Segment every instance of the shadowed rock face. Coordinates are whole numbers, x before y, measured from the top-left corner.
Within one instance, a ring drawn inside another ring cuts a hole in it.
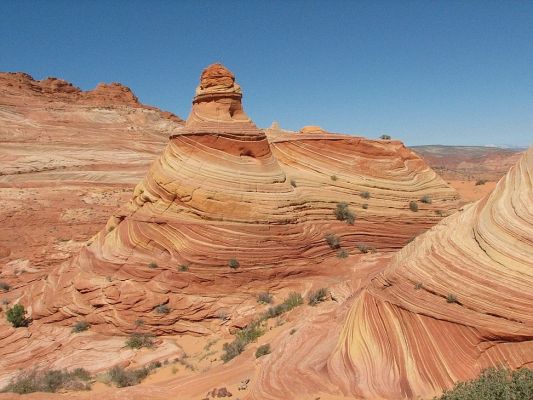
[[[241,92],[231,72],[216,63],[204,71],[185,128],[175,131],[162,155],[152,166],[145,179],[137,185],[132,199],[122,210],[111,217],[106,226],[72,262],[51,274],[26,301],[32,303],[32,317],[37,320],[70,323],[73,315],[82,314],[94,325],[106,330],[129,332],[134,328],[133,321],[143,315],[146,329],[159,333],[208,332],[208,324],[222,309],[234,314],[257,285],[284,285],[286,280],[329,273],[316,266],[336,255],[323,238],[328,233],[339,234],[347,251],[356,252],[361,242],[383,251],[398,248],[411,238],[439,220],[435,210],[452,211],[456,203],[456,195],[423,161],[397,141],[382,142],[335,134],[269,134],[269,139],[242,111]],[[339,202],[346,202],[356,215],[354,226],[336,219],[334,211]],[[418,199],[429,194],[433,200],[431,204],[422,205],[416,214],[409,210],[409,201]],[[163,315],[152,312],[158,304],[168,304],[171,312]],[[235,271],[228,267],[230,259],[237,259],[240,265]],[[178,271],[179,265],[189,265],[189,273]]]
[[[488,196],[446,219],[405,247],[393,257],[388,267],[354,298],[336,343],[331,343],[329,332],[336,326],[335,318],[307,333],[303,340],[285,346],[280,352],[280,357],[264,366],[251,399],[266,399],[310,395],[316,392],[368,399],[405,399],[430,398],[455,382],[474,378],[485,368],[502,364],[514,368],[533,365],[533,167],[533,147],[528,150]],[[322,339],[321,346],[315,348],[317,337]]]

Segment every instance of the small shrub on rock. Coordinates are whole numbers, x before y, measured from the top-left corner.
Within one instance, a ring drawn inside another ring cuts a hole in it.
[[[263,292],[259,294],[257,298],[257,302],[261,304],[271,304],[273,300],[273,296],[269,293],[267,292]]]
[[[365,199],[369,199],[371,196],[369,192],[368,191],[364,191],[360,193],[360,196]]]
[[[342,221],[346,221],[348,224],[353,225],[355,220],[355,215],[349,208],[348,204],[344,202],[340,202],[342,203],[338,203],[334,212],[337,219],[338,220]]]
[[[448,294],[446,298],[447,303],[458,303],[458,301],[457,297],[453,294]]]
[[[0,391],[3,392],[11,392],[21,394],[25,394],[37,392],[43,392],[54,393],[60,390],[78,391],[81,390],[90,390],[91,386],[90,381],[92,378],[89,372],[82,368],[78,368],[70,372],[58,370],[44,370],[40,371],[36,369],[22,372],[11,380],[9,384]]]
[[[330,247],[332,249],[339,249],[340,247],[340,240],[338,236],[334,234],[327,234],[325,237],[325,239],[327,243]]]
[[[158,268],[158,264],[154,262],[150,262],[148,265],[149,268],[154,269]]]
[[[152,335],[145,333],[139,333],[135,332],[129,337],[126,342],[126,346],[133,349],[139,349],[144,347],[149,348],[153,347],[155,343]]]
[[[333,175],[329,178],[333,181],[337,181],[338,179],[339,178],[335,175]]]
[[[369,205],[368,207],[368,203],[367,205],[366,203],[362,205],[362,208],[366,210],[367,208],[368,210]]]
[[[189,265],[187,264],[183,264],[179,266],[179,271],[181,272],[185,272],[189,271]]]
[[[73,333],[79,333],[87,330],[90,328],[90,324],[86,321],[78,321],[73,325],[72,330]]]
[[[484,179],[480,179],[478,180],[477,180],[475,184],[476,186],[479,185],[483,185],[488,181]]]
[[[420,202],[427,204],[431,204],[432,202],[432,200],[430,196],[429,195],[425,195],[420,198]]]
[[[413,212],[417,212],[419,208],[417,202],[415,201],[410,201],[409,206],[410,210]]]
[[[383,140],[391,140],[391,136],[389,135],[384,134],[380,136],[380,139]]]
[[[159,304],[161,305],[156,306],[154,310],[156,313],[161,314],[166,314],[170,313],[170,308],[168,305],[164,304]]]
[[[342,249],[337,252],[337,258],[342,259],[348,258],[349,254],[346,250]]]
[[[257,348],[255,355],[256,358],[259,358],[263,356],[271,353],[271,348],[269,344],[264,344],[266,345],[262,345]]]
[[[141,368],[127,371],[123,367],[115,366],[108,371],[108,376],[110,381],[118,387],[125,387],[137,385],[149,375],[150,369],[146,367]]]
[[[233,269],[235,269],[239,268],[240,264],[238,260],[234,258],[228,261],[228,266]]]
[[[0,289],[1,291],[6,292],[10,290],[10,285],[8,283],[1,281],[0,284]]]
[[[308,297],[308,304],[312,306],[314,306],[326,300],[327,293],[327,289],[323,288],[321,288],[317,290],[310,293]]]
[[[16,304],[7,310],[6,315],[7,321],[11,323],[13,327],[17,328],[27,326],[29,322],[26,317],[26,312],[24,306],[21,304]]]
[[[367,253],[371,250],[370,249],[367,245],[363,244],[359,244],[358,246],[358,250],[362,253],[366,254]]]

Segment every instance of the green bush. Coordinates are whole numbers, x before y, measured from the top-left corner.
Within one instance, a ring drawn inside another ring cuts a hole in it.
[[[179,271],[181,272],[185,272],[189,271],[189,265],[187,264],[183,264],[179,266]]]
[[[314,306],[326,300],[327,293],[327,289],[323,288],[321,288],[317,290],[310,293],[308,297],[308,304],[312,306]]]
[[[420,202],[427,204],[431,204],[432,202],[432,200],[430,196],[429,195],[425,195],[420,198]]]
[[[477,379],[472,380],[465,382],[457,383],[453,389],[447,390],[439,397],[435,397],[434,400],[526,400],[533,399],[533,370],[524,367],[514,371],[504,368],[490,368],[483,371]]]
[[[149,268],[153,269],[158,268],[158,264],[154,262],[150,262],[148,265]]]
[[[340,247],[340,240],[338,236],[334,234],[328,234],[324,236],[327,243],[331,249],[339,249]]]
[[[10,285],[8,283],[1,281],[0,284],[0,289],[1,291],[6,292],[10,290]]]
[[[247,344],[240,340],[236,339],[233,342],[229,343],[224,343],[223,346],[223,352],[224,352],[221,357],[222,361],[225,363],[229,361],[237,356],[243,352]]]
[[[271,353],[271,348],[269,344],[265,344],[258,347],[255,354],[255,357],[258,358]]]
[[[360,193],[360,196],[365,199],[369,199],[371,196],[369,192],[368,191],[364,191]]]
[[[167,314],[171,311],[168,305],[166,304],[161,304],[157,306],[156,306],[154,310],[156,313],[161,314]]]
[[[348,258],[349,254],[346,250],[342,249],[337,252],[337,258],[342,259]]]
[[[457,298],[456,296],[452,294],[448,294],[446,298],[448,304],[449,303],[459,303]]]
[[[257,302],[261,304],[271,304],[273,300],[273,296],[269,293],[267,292],[263,292],[259,294],[257,298]]]
[[[336,219],[342,221],[346,221],[348,224],[353,225],[355,220],[355,215],[349,208],[348,204],[344,202],[341,202],[336,205],[335,213]]]
[[[233,269],[237,269],[240,265],[239,261],[237,259],[233,258],[228,261],[228,266]]]
[[[367,245],[363,244],[359,244],[357,247],[360,252],[365,254],[369,252],[370,250],[370,249]]]
[[[418,209],[418,205],[416,201],[410,201],[409,206],[410,210],[414,212],[417,212],[419,208]]]
[[[135,332],[129,337],[126,342],[126,346],[133,349],[139,349],[144,347],[149,348],[153,347],[155,343],[152,335],[145,333],[139,333]]]
[[[385,140],[391,140],[391,136],[389,135],[384,134],[380,136],[380,139]]]
[[[72,391],[79,390],[90,390],[91,386],[90,381],[92,378],[89,372],[82,368],[78,368],[70,372],[58,370],[44,370],[40,371],[35,369],[27,371],[23,371],[9,382],[0,392],[11,392],[21,394],[25,394],[37,392],[43,392],[54,393],[60,390],[68,390]]]
[[[132,386],[138,384],[148,376],[151,370],[146,367],[141,368],[132,370],[125,370],[123,367],[115,366],[108,371],[108,376],[110,381],[118,387],[125,387]]]
[[[72,330],[73,333],[77,333],[85,331],[89,329],[90,328],[90,324],[88,322],[84,321],[78,321],[73,325]]]
[[[8,309],[6,315],[7,321],[11,323],[13,327],[17,328],[18,327],[23,327],[28,325],[28,321],[26,318],[26,312],[22,304],[15,304],[14,306]]]

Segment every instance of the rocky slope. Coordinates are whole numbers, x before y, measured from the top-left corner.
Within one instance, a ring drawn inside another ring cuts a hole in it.
[[[295,398],[316,395],[372,399],[403,399],[430,398],[455,382],[474,378],[484,368],[501,364],[514,368],[525,366],[533,367],[533,223],[533,148],[530,148],[500,182],[492,193],[476,203],[447,218],[396,254],[382,273],[378,274],[367,287],[354,293],[354,298],[346,303],[345,320],[340,335],[332,334],[344,313],[332,314],[327,323],[309,322],[305,341],[285,341],[279,357],[264,365],[250,398],[261,399]],[[313,337],[325,337],[318,349],[314,347]]]
[[[124,133],[124,121],[138,121],[145,129],[134,130],[118,143],[129,150],[123,158],[117,157],[117,150],[108,152],[108,174],[89,173],[91,162],[82,163],[67,173],[80,181],[108,181],[140,160],[129,149],[154,149],[159,145],[159,135],[171,136],[167,146],[135,189],[131,200],[111,217],[104,228],[82,247],[77,257],[54,268],[45,275],[25,274],[24,282],[15,281],[8,301],[24,303],[34,321],[28,330],[15,330],[0,323],[4,380],[18,368],[31,362],[64,367],[83,366],[93,371],[101,371],[119,360],[130,360],[136,355],[121,348],[125,335],[138,329],[137,320],[143,319],[143,330],[160,335],[194,334],[206,335],[242,326],[257,314],[256,294],[260,291],[271,290],[281,295],[294,288],[306,293],[318,282],[336,284],[347,279],[352,270],[346,266],[361,252],[373,247],[379,252],[397,249],[456,209],[458,195],[417,156],[397,141],[378,141],[314,130],[293,134],[274,129],[263,131],[257,128],[242,108],[242,92],[232,73],[217,63],[204,71],[194,99],[191,113],[184,126],[165,118],[157,111],[135,106],[120,106],[100,120],[102,110],[87,112],[87,97],[74,90],[73,94],[83,112],[55,114],[54,109],[46,111],[46,121],[56,127],[56,120],[92,118],[90,128]],[[91,332],[82,338],[86,346],[80,346],[78,337],[69,336],[70,326],[81,318],[91,323]],[[328,233],[337,235],[348,258],[337,258],[338,249],[330,247],[324,238]],[[161,341],[156,358],[179,350],[171,337]],[[78,130],[64,129],[63,144],[84,138],[82,127]],[[102,137],[102,150],[116,149],[117,143]],[[55,171],[36,174],[50,179],[63,177]],[[361,274],[355,281],[357,287],[368,275]],[[418,202],[418,212],[410,210],[410,202]],[[25,348],[23,354],[14,355],[14,348]],[[82,150],[73,160],[84,159]],[[95,120],[111,125],[95,126]],[[109,357],[98,356],[104,348]],[[155,137],[152,148],[147,139]]]

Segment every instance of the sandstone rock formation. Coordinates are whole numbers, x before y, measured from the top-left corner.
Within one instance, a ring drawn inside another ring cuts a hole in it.
[[[397,253],[383,272],[375,277],[365,289],[356,293],[339,336],[335,335],[336,345],[331,340],[332,327],[336,326],[335,314],[324,324],[313,324],[314,337],[324,337],[320,347],[315,348],[310,331],[303,342],[288,343],[279,351],[280,357],[269,364],[265,364],[251,398],[260,399],[296,398],[325,393],[329,396],[372,399],[403,399],[430,398],[455,382],[474,378],[484,368],[501,365],[515,368],[533,365],[533,171],[533,146],[498,184],[493,193],[482,200],[447,218]]]
[[[3,366],[4,380],[20,366],[32,362],[64,367],[82,366],[99,372],[114,364],[110,358],[100,358],[93,344],[84,349],[75,338],[65,339],[73,322],[83,319],[91,324],[89,335],[97,337],[96,346],[110,353],[118,348],[117,337],[137,330],[136,321],[142,318],[144,331],[160,335],[194,334],[205,335],[242,326],[256,316],[256,293],[266,290],[288,291],[293,288],[307,292],[317,280],[343,286],[342,292],[349,293],[342,282],[353,272],[348,263],[363,251],[389,252],[398,249],[457,208],[457,194],[415,154],[398,141],[378,141],[326,132],[292,133],[278,129],[265,131],[258,129],[242,108],[242,92],[232,73],[218,63],[204,70],[193,103],[192,110],[184,127],[160,116],[160,112],[130,105],[113,107],[109,112],[82,103],[90,100],[67,84],[56,81],[38,85],[40,92],[30,81],[28,90],[45,100],[53,90],[51,110],[38,110],[55,126],[66,118],[92,120],[82,128],[125,133],[118,149],[155,149],[160,143],[154,139],[152,148],[147,139],[167,133],[170,139],[160,158],[155,161],[144,179],[137,185],[129,202],[121,209],[114,212],[104,228],[82,247],[78,256],[40,275],[22,274],[30,277],[11,291],[9,300],[26,305],[33,322],[26,335],[0,322],[0,357],[10,354],[15,346],[25,348],[23,361],[7,358]],[[84,175],[87,181],[108,180],[119,171],[128,170],[134,158],[129,151],[119,157],[115,147],[106,160],[121,160],[121,168],[110,161],[112,175],[87,171],[89,162],[68,170],[70,177]],[[324,239],[327,234],[336,234],[349,257],[342,262]],[[80,103],[69,113],[60,110],[59,96],[72,96]],[[63,129],[62,144],[82,140],[81,129]],[[354,217],[353,225],[335,217],[339,206]],[[353,287],[359,287],[370,277],[363,268],[354,279]],[[123,127],[124,120],[134,121],[132,133]],[[33,129],[24,128],[38,140],[44,140]],[[410,210],[410,202],[418,202],[418,212]],[[84,159],[84,152],[79,150],[73,160]],[[115,142],[100,139],[105,147]],[[38,175],[52,178],[53,171]],[[93,125],[98,121],[117,125]],[[121,351],[121,357],[128,358],[132,355]],[[15,137],[13,128],[6,131]]]

